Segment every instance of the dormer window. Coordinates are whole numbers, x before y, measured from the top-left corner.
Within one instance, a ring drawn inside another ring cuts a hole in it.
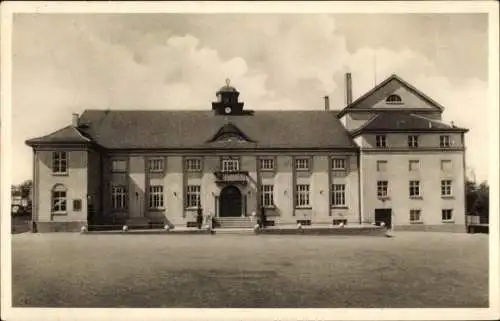
[[[389,104],[401,104],[403,103],[401,97],[398,95],[393,94],[389,96],[388,96],[386,100],[386,103]]]

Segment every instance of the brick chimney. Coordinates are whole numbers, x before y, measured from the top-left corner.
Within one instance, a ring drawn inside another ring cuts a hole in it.
[[[72,126],[74,127],[78,127],[79,123],[79,114],[77,113],[73,113],[72,116]]]
[[[351,73],[346,73],[345,76],[345,95],[346,105],[350,105],[351,104],[353,99],[352,92],[352,78]]]
[[[329,96],[324,96],[324,103],[325,111],[329,111],[330,109],[330,103]]]

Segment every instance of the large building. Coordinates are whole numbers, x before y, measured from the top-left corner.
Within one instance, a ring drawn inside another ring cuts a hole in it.
[[[442,122],[443,107],[394,74],[357,100],[352,101],[351,76],[346,74],[346,108],[332,111],[326,96],[324,110],[285,111],[248,110],[238,99],[239,92],[228,83],[217,92],[217,99],[209,109],[196,111],[129,110],[85,110],[81,116],[74,113],[72,124],[47,135],[26,141],[34,150],[34,165],[33,220],[39,231],[79,230],[82,225],[120,226],[124,224],[142,226],[151,225],[194,226],[199,207],[206,214],[212,214],[221,225],[249,225],[252,215],[264,209],[268,221],[275,225],[296,224],[376,224],[383,222],[396,228],[454,230],[465,231],[465,156],[464,135],[468,130]]]

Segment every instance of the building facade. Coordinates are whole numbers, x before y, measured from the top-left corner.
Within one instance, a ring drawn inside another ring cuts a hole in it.
[[[79,230],[82,225],[97,226],[150,226],[155,225],[194,226],[199,208],[206,215],[214,216],[223,228],[228,223],[251,227],[253,216],[264,210],[268,221],[275,225],[298,224],[363,224],[384,223],[406,228],[452,230],[465,230],[465,201],[464,194],[465,156],[464,135],[467,130],[443,123],[441,117],[444,108],[395,75],[390,77],[369,92],[353,102],[350,95],[351,79],[349,73],[346,77],[347,108],[332,111],[325,96],[325,110],[297,111],[255,111],[246,109],[238,98],[239,92],[228,83],[216,93],[217,97],[210,110],[188,111],[86,110],[81,116],[74,114],[72,124],[50,134],[26,141],[34,150],[33,220],[39,231]]]

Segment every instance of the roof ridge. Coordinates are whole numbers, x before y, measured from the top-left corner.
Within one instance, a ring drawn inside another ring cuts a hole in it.
[[[378,113],[380,114],[376,114],[370,118],[367,122],[355,130],[354,129],[351,133],[353,134],[363,130],[365,127],[372,123],[375,119],[379,118],[382,114]]]
[[[450,126],[451,128],[450,124],[446,123],[445,122],[441,120],[437,120],[433,119],[420,115],[412,113],[409,114],[412,116],[413,116],[426,120],[437,123],[444,125]]]

